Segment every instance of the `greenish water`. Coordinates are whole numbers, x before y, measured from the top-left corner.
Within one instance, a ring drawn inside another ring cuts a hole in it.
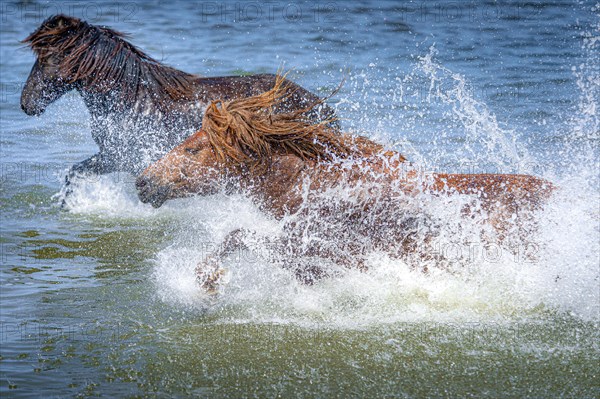
[[[77,317],[77,326],[53,329],[47,326],[24,339],[39,340],[39,353],[17,353],[1,360],[10,364],[17,363],[27,379],[13,378],[8,388],[19,393],[19,386],[37,384],[61,391],[93,396],[98,393],[128,397],[149,395],[158,397],[183,396],[218,397],[243,396],[299,396],[308,397],[337,396],[445,397],[449,396],[538,397],[556,396],[577,397],[594,397],[598,392],[598,334],[595,326],[570,319],[551,318],[526,322],[476,323],[395,323],[374,328],[347,331],[330,328],[327,324],[309,329],[283,325],[261,324],[222,324],[213,317],[183,317],[177,314],[165,319],[140,320],[133,315],[118,322],[102,321],[92,317],[83,324]],[[107,293],[97,293],[103,300],[90,302],[128,314],[123,305],[101,297]],[[131,290],[130,305],[140,305],[138,292]],[[24,331],[36,330],[36,322],[22,327]],[[64,375],[66,367],[78,370]]]

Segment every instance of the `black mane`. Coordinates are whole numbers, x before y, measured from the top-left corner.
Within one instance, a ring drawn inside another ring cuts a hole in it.
[[[124,103],[134,103],[140,99],[150,97],[158,107],[165,110],[170,108],[174,101],[189,101],[195,98],[195,85],[198,76],[180,71],[162,64],[125,40],[125,34],[106,27],[95,26],[79,19],[60,14],[49,18],[43,22],[41,26],[24,40],[42,62],[57,55],[60,77],[67,83],[83,82],[87,88],[100,93],[111,92],[118,95],[118,99]]]

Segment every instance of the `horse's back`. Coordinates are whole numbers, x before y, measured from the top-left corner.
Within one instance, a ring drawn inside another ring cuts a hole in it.
[[[436,174],[433,189],[438,192],[445,189],[455,190],[460,193],[465,194],[473,194],[480,195],[483,199],[493,200],[502,196],[509,195],[520,198],[527,198],[533,203],[538,204],[549,197],[554,188],[552,184],[545,180],[534,176],[518,174]]]
[[[231,100],[259,95],[272,89],[275,85],[278,76],[274,74],[254,74],[256,75],[238,76],[201,77],[196,80],[197,90],[200,101],[207,103],[216,100],[230,101]],[[286,79],[285,84],[286,91],[290,95],[282,103],[275,107],[275,112],[288,112],[303,109],[308,109],[311,105],[319,103],[322,100],[316,95],[297,84],[291,81]],[[330,120],[334,118],[335,114],[334,110],[326,104],[323,104],[307,112],[308,116],[316,121]]]

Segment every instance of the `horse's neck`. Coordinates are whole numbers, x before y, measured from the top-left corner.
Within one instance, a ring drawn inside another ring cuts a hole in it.
[[[90,114],[93,119],[122,119],[130,114],[134,104],[117,104],[118,93],[113,92],[99,93],[89,90],[85,87],[78,87],[77,90],[81,96]]]
[[[103,93],[99,93],[80,86],[78,90],[93,119],[107,119],[113,122],[119,122],[116,126],[129,123],[144,129],[154,124],[154,127],[177,126],[182,129],[190,127],[200,128],[202,114],[200,110],[203,104],[192,102],[173,102],[168,112],[159,109],[155,103],[151,92],[140,93],[135,101],[129,102],[122,101],[121,93],[114,91]]]
[[[299,208],[302,203],[302,185],[305,178],[307,169],[310,165],[298,157],[290,155],[284,156],[276,156],[266,169],[258,169],[242,177],[242,189],[248,191],[251,196],[258,201],[263,209],[267,212],[278,218],[288,213],[293,213]]]

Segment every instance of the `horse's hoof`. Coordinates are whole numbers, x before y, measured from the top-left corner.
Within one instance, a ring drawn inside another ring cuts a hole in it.
[[[60,199],[60,209],[67,210],[67,199],[73,194],[74,190],[74,186],[77,186],[77,181],[83,179],[87,176],[90,176],[87,173],[78,171],[73,167],[65,176],[64,180],[64,184],[59,195]]]
[[[214,295],[218,293],[224,276],[226,272],[224,269],[219,269],[211,273],[210,273],[203,277],[197,276],[197,281],[199,284],[201,289],[211,295]]]
[[[215,262],[210,259],[209,260],[201,263],[195,268],[196,278],[196,282],[200,288],[209,294],[213,295],[218,293],[219,289],[224,281],[226,273],[226,269],[222,268]]]
[[[83,176],[82,174],[76,173],[72,171],[65,176],[64,182],[64,186],[67,187],[71,186],[76,179]]]
[[[210,282],[205,282],[201,287],[206,293],[210,295],[214,295],[218,294],[220,286],[220,284],[216,281],[208,281]],[[220,279],[220,276],[218,276],[217,279]]]

